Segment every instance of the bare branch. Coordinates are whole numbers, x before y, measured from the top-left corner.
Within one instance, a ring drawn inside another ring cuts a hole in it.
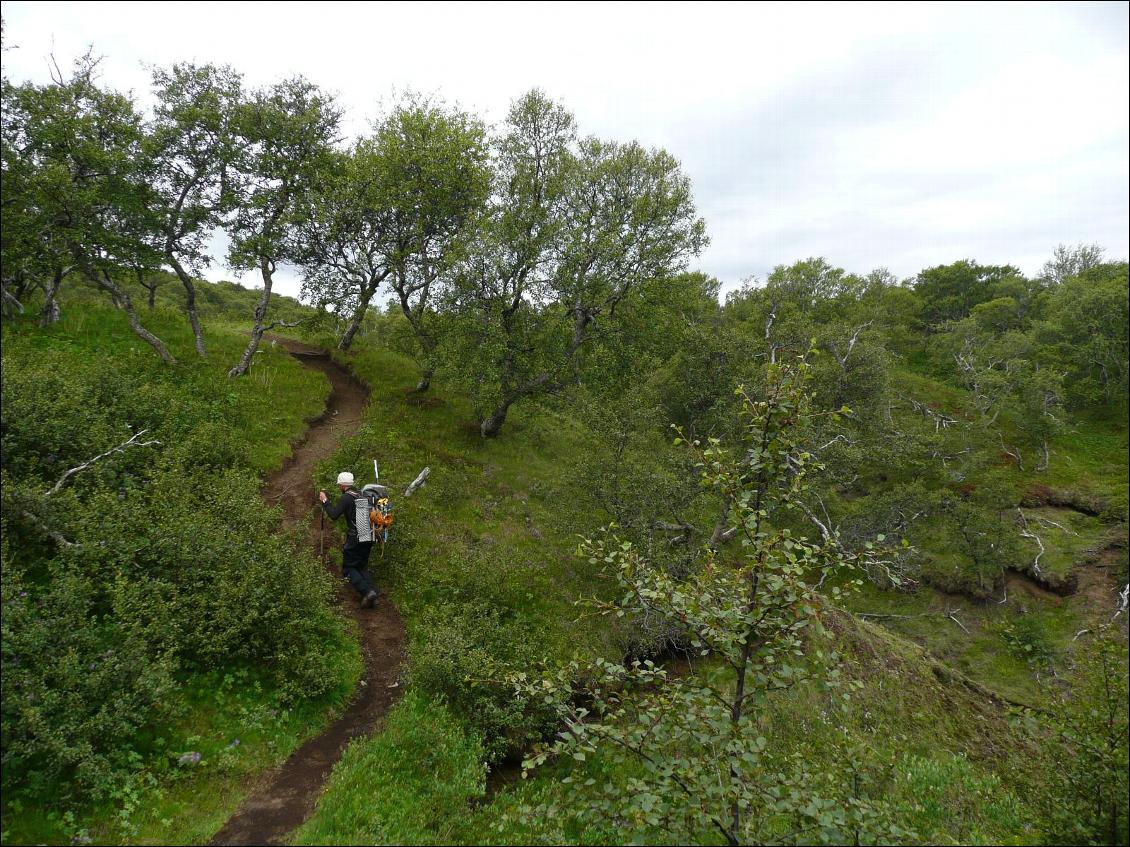
[[[1052,526],[1072,535],[1078,536],[1077,532],[1066,527],[1056,522],[1042,516],[1036,515],[1032,515],[1033,519],[1046,526]]]
[[[136,441],[149,430],[143,429],[133,435],[130,439],[74,468],[67,470],[52,488],[43,496],[50,497],[58,493],[69,478],[86,469],[105,458],[116,453],[123,453],[130,447],[142,447],[160,445],[161,441],[153,440],[141,442]]]
[[[961,609],[947,609],[944,613],[944,615],[956,624],[968,635],[969,631],[966,627],[956,616],[956,613]]]
[[[277,328],[295,328],[309,321],[311,318],[304,318],[297,321],[291,322],[280,320],[276,320],[264,327],[263,331],[264,333],[269,332]]]
[[[1041,538],[1029,529],[1028,522],[1021,508],[1018,506],[1016,509],[1022,521],[1023,527],[1019,533],[1021,537],[1027,538],[1035,541],[1039,548],[1039,552],[1036,556],[1032,566],[1034,574],[1038,577],[1042,576],[1042,572],[1039,565],[1039,560],[1046,551]]]
[[[21,510],[21,515],[46,535],[62,546],[74,548],[81,546],[81,545],[68,539],[61,533],[48,527],[42,520],[32,513],[26,510]]]
[[[417,489],[424,486],[430,473],[430,467],[425,467],[415,479],[408,487],[405,492],[404,496],[407,497],[411,496]]]
[[[931,408],[925,403],[918,402],[912,398],[908,398],[913,410],[922,415],[926,418],[934,421],[935,429],[935,433],[941,429],[957,423],[957,419],[936,411]]]

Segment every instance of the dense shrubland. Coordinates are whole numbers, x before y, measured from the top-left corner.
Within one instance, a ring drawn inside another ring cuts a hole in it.
[[[232,68],[180,65],[154,72],[155,111],[101,85],[90,56],[48,85],[3,83],[3,620],[5,801],[75,810],[179,759],[154,741],[195,708],[189,695],[221,674],[253,674],[258,708],[332,699],[350,676],[343,625],[328,609],[329,580],[293,547],[255,495],[255,474],[276,464],[326,388],[260,342],[269,329],[294,328],[329,346],[376,390],[364,424],[321,469],[434,467],[437,480],[398,514],[395,543],[379,566],[409,627],[409,693],[376,740],[353,746],[300,840],[670,840],[1125,840],[1126,616],[1126,558],[1127,266],[1093,245],[1061,246],[1038,275],[962,259],[901,281],[883,269],[857,273],[808,257],[720,296],[720,282],[687,269],[707,241],[687,177],[669,152],[583,136],[568,109],[538,90],[519,96],[499,127],[439,100],[406,95],[379,115],[370,134],[343,145],[334,98],[302,78],[248,91]],[[565,728],[550,774],[468,815],[462,805],[483,792],[484,769],[512,762]],[[260,273],[261,291],[200,282],[207,236],[222,227],[230,238],[229,265]],[[282,263],[301,269],[306,308],[271,293]],[[675,681],[647,662],[691,653],[696,667]],[[578,618],[574,602],[584,595],[615,615]],[[1032,707],[1010,725],[1004,696]],[[1071,607],[1049,601],[1088,582]],[[617,543],[594,540],[611,523]]]
[[[87,808],[88,801],[120,805],[121,791],[144,775],[188,768],[178,757],[200,747],[179,728],[200,722],[197,698],[217,703],[229,679],[240,678],[240,701],[246,708],[285,714],[299,704],[327,704],[346,695],[358,659],[328,601],[333,586],[311,557],[295,555],[293,539],[279,529],[277,513],[258,498],[258,472],[278,464],[307,418],[318,411],[325,387],[281,352],[263,351],[255,380],[233,386],[216,366],[181,364],[173,372],[138,347],[118,314],[89,299],[63,293],[69,313],[49,331],[26,325],[4,329],[2,398],[3,526],[3,773],[6,810],[51,802],[44,812]],[[185,350],[195,341],[163,304],[149,318]],[[214,314],[247,299],[216,290],[203,312]],[[216,351],[236,351],[240,336],[208,332]]]

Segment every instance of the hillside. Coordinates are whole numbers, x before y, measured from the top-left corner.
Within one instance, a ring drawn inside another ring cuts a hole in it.
[[[44,331],[31,322],[3,327],[4,562],[4,843],[59,842],[88,833],[98,841],[201,841],[217,829],[246,792],[249,778],[279,762],[339,710],[352,692],[361,662],[344,622],[332,616],[326,601],[330,587],[308,555],[295,556],[292,537],[279,529],[277,511],[259,503],[259,476],[278,467],[324,402],[329,384],[278,349],[267,345],[251,378],[231,383],[224,374],[243,345],[243,333],[222,321],[248,311],[254,293],[233,287],[201,285],[202,300],[207,301],[209,360],[193,360],[191,335],[179,311],[160,302],[144,319],[166,338],[182,363],[170,371],[139,347],[122,314],[76,291],[64,299],[61,322]],[[162,443],[111,457],[74,477],[55,499],[35,502],[64,472],[128,438],[127,424]],[[90,540],[112,545],[112,555],[92,555],[87,546],[64,550],[21,513],[32,510],[59,525],[75,544]],[[52,726],[55,735],[18,733],[13,722]],[[258,644],[247,636],[264,625],[279,630]],[[314,640],[319,656],[286,655]],[[306,664],[305,672],[295,677],[286,662]],[[296,697],[294,683],[305,676],[306,693]],[[252,618],[240,618],[242,608],[259,609]]]
[[[253,85],[235,67],[190,61],[152,68],[149,98],[108,86],[93,48],[43,81],[2,79],[2,343],[2,824],[3,843],[684,843],[693,844],[1126,843],[1128,826],[1130,265],[1097,244],[1057,245],[1039,269],[945,255],[972,243],[996,256],[1018,244],[988,232],[962,241],[931,231],[851,270],[811,255],[729,285],[705,272],[710,240],[688,167],[648,139],[595,136],[561,100],[532,87],[494,116],[406,89],[361,129],[334,92],[293,73]],[[806,219],[779,224],[808,245],[867,239],[867,223],[845,219],[834,234]],[[257,290],[194,279],[221,242],[232,273],[256,275]],[[730,267],[758,268],[779,247],[740,243]],[[273,292],[281,269],[299,273],[303,303]]]
[[[624,832],[565,822],[574,799],[560,778],[623,780],[627,775],[604,767],[599,757],[574,768],[563,764],[517,788],[505,786],[516,774],[513,757],[526,739],[507,691],[489,683],[500,666],[559,660],[592,650],[617,659],[614,633],[596,618],[579,619],[572,602],[602,585],[574,554],[577,532],[595,532],[600,506],[567,479],[566,469],[577,466],[589,439],[573,419],[542,409],[515,419],[507,442],[484,441],[464,424],[468,414],[439,385],[433,398],[413,396],[414,374],[407,361],[369,349],[343,360],[375,388],[367,424],[325,468],[365,466],[373,455],[398,483],[424,464],[434,468],[431,486],[400,509],[396,544],[382,564],[409,629],[411,690],[377,738],[350,747],[313,816],[298,833],[297,843],[583,843],[625,839]],[[761,721],[781,756],[803,753],[834,771],[846,743],[863,745],[876,772],[874,792],[891,791],[903,825],[925,843],[1039,841],[1026,798],[1039,788],[1039,776],[1031,772],[1031,740],[1016,730],[1005,698],[1023,698],[1034,694],[1032,670],[1013,630],[1020,617],[1025,638],[1060,657],[1070,650],[1072,635],[1112,608],[1115,573],[1095,573],[1072,537],[1062,547],[1049,540],[1049,550],[1074,563],[1091,589],[1064,599],[1032,584],[1008,605],[972,603],[925,586],[911,593],[868,590],[850,600],[850,609],[874,617],[876,624],[840,616],[829,621],[848,676],[862,684],[838,729],[825,721],[827,704],[817,692],[797,692],[774,703]],[[544,819],[525,807],[549,803],[562,818]],[[662,844],[664,835],[643,827],[630,838]]]

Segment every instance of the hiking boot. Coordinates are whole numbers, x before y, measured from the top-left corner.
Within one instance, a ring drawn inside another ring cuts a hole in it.
[[[378,592],[374,591],[369,591],[361,602],[361,606],[364,608],[374,608],[377,604],[379,597]]]

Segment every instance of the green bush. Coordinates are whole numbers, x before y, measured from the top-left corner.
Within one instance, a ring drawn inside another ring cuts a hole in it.
[[[441,602],[427,609],[420,618],[421,637],[413,649],[412,682],[422,690],[442,697],[470,724],[482,739],[487,761],[491,763],[519,754],[531,743],[545,734],[555,724],[552,713],[532,710],[514,698],[512,689],[500,682],[506,668],[526,668],[534,665],[544,657],[536,652],[537,639],[527,626],[484,598],[465,602]]]
[[[64,804],[108,797],[141,763],[146,729],[172,718],[170,703],[193,674],[247,667],[264,668],[281,704],[320,696],[340,685],[341,670],[332,655],[347,642],[343,627],[330,608],[331,579],[312,557],[295,554],[296,539],[279,530],[279,514],[261,501],[250,451],[258,448],[240,417],[262,400],[250,384],[235,386],[217,369],[193,361],[169,370],[148,357],[94,356],[77,342],[42,334],[5,334],[0,455],[3,463],[3,702],[1,715],[3,787],[32,799],[49,794]],[[116,452],[66,480],[55,495],[46,496],[67,471],[124,442],[131,435],[127,425],[161,443]]]
[[[963,755],[942,753],[928,756],[905,754],[898,767],[899,777],[892,787],[891,805],[901,822],[925,838],[925,843],[943,839],[953,833],[960,821],[961,831],[971,835],[971,843],[983,843],[996,833],[1020,833],[1030,828],[1028,812],[1010,789],[1003,785],[999,777],[976,766]]]
[[[1021,614],[1001,623],[998,629],[1009,653],[1022,660],[1037,664],[1045,664],[1055,656],[1055,647],[1042,622],[1034,616]]]

